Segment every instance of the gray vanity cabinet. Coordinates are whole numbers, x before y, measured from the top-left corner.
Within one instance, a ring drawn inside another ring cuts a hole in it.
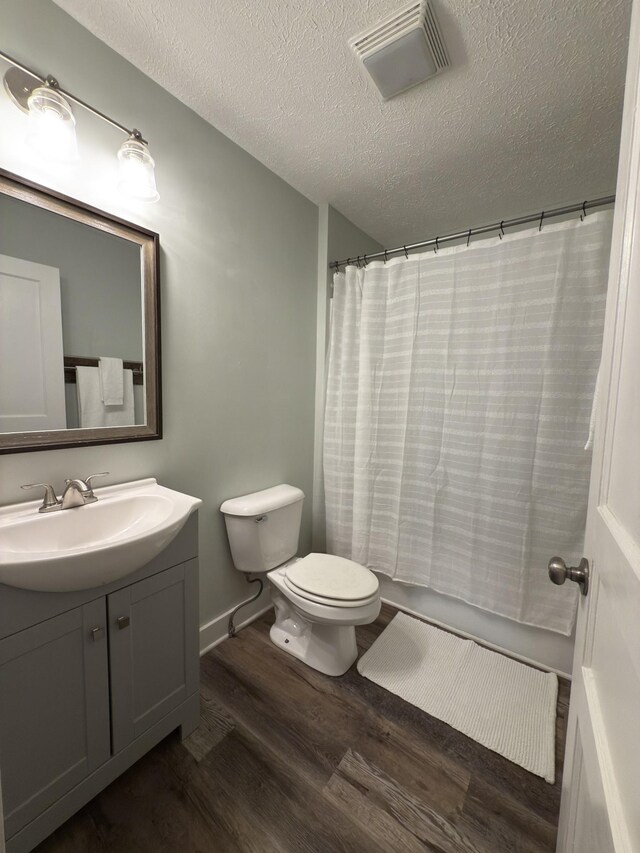
[[[136,573],[98,589],[64,593],[34,592],[0,585],[0,759],[7,853],[27,853],[164,737],[177,728],[185,738],[199,723],[199,650],[197,520],[196,513],[163,552]]]
[[[0,724],[2,755],[2,770],[6,836],[10,837],[107,760],[110,755],[108,653],[105,599],[98,599],[8,637],[0,641]]]
[[[112,742],[114,754],[119,752],[180,704],[198,689],[198,630],[196,575],[189,564],[183,564],[113,593],[108,597],[110,660],[112,686],[111,699]]]

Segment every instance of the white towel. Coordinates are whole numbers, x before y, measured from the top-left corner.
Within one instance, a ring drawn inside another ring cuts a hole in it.
[[[129,370],[123,370],[123,404],[119,406],[105,406],[101,398],[100,375],[99,368],[78,366],[76,371],[79,421],[80,428],[85,428],[135,425],[133,389],[133,372]]]
[[[123,365],[123,360],[119,358],[107,357],[99,357],[100,384],[101,392],[101,399],[105,406],[122,406],[124,402]]]

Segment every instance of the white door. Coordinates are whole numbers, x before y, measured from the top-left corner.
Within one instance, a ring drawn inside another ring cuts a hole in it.
[[[0,255],[0,433],[66,429],[62,331],[59,269],[4,255]]]
[[[640,849],[640,85],[640,0],[634,0],[612,246],[597,423],[585,548],[590,567],[589,594],[580,598],[558,841],[558,853],[639,853]]]

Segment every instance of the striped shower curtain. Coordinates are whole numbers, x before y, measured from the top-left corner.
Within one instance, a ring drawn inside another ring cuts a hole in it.
[[[556,553],[573,562],[582,556],[591,454],[585,450],[602,338],[612,217],[609,210],[571,221],[412,257],[370,264],[365,270],[351,266],[335,275],[324,434],[324,469],[328,551],[354,560],[399,581],[424,586],[520,622],[570,634],[575,616],[578,590],[573,583],[554,588],[547,577],[547,561]]]

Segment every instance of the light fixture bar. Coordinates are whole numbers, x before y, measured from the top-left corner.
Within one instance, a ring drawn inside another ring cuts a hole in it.
[[[17,67],[21,70],[30,75],[41,81],[39,82],[45,83],[45,79],[31,69],[25,66],[5,53],[0,50],[0,57],[9,63]]]
[[[148,143],[142,136],[138,130],[134,129],[131,130],[108,116],[66,90],[62,89],[55,78],[51,76],[43,77],[42,76],[4,52],[0,50],[0,58],[42,82],[43,84],[47,84],[64,96],[124,133],[146,144]]]

